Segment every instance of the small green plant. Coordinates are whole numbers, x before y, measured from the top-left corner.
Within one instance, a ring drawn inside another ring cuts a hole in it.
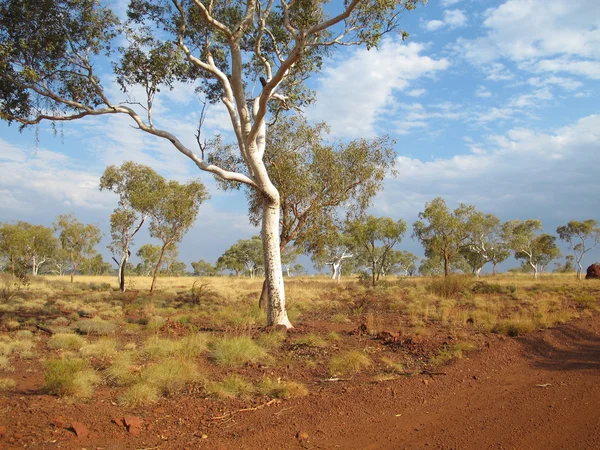
[[[215,382],[209,382],[206,387],[206,391],[209,396],[220,398],[229,398],[248,397],[253,393],[254,389],[251,384],[238,374],[230,374],[221,381]]]
[[[261,395],[272,398],[287,399],[309,395],[309,390],[304,384],[288,381],[275,380],[271,378],[265,378],[257,385],[257,390]]]
[[[146,382],[140,382],[135,384],[119,397],[119,402],[122,406],[129,407],[136,407],[145,406],[157,402],[160,397],[159,389],[155,386]]]
[[[53,395],[70,397],[78,399],[87,399],[91,397],[95,385],[99,383],[100,377],[94,370],[89,367],[88,362],[82,359],[74,358],[68,359],[53,359],[49,360],[44,363],[44,390],[49,394]]]
[[[105,371],[105,376],[108,383],[115,386],[128,386],[133,384],[139,380],[139,374],[136,373],[136,366],[134,365],[133,356],[129,351],[125,353],[121,353]]]
[[[75,325],[76,329],[82,334],[91,335],[103,336],[112,334],[116,331],[117,327],[114,323],[100,319],[90,319],[88,320],[84,320],[78,321]]]
[[[207,297],[213,294],[213,289],[210,284],[201,282],[200,280],[195,280],[190,291],[190,299],[191,303],[198,305]]]
[[[273,350],[279,348],[287,338],[287,333],[279,331],[275,331],[262,334],[256,339],[257,344],[264,348],[269,350]]]
[[[62,333],[58,333],[51,336],[48,341],[47,344],[50,349],[71,350],[78,350],[84,346],[87,342],[83,337],[73,334]]]
[[[85,345],[80,349],[80,353],[84,356],[88,357],[93,356],[105,359],[110,359],[114,358],[117,354],[117,342],[113,339],[106,338],[102,338],[97,341],[93,343]]]
[[[192,362],[179,359],[169,359],[147,367],[141,374],[142,381],[154,385],[159,391],[165,395],[169,395],[182,390],[187,385],[200,379],[200,375],[196,364]]]
[[[320,348],[327,347],[328,344],[326,340],[315,334],[311,333],[301,338],[298,338],[293,341],[294,344],[300,346],[315,347]]]
[[[475,345],[469,342],[458,342],[451,346],[442,348],[439,353],[435,356],[430,359],[430,363],[434,365],[440,365],[445,363],[453,359],[459,359],[463,357],[463,352],[474,349]]]
[[[329,374],[332,376],[344,376],[358,373],[370,366],[372,363],[368,355],[358,350],[350,350],[333,357],[331,359],[329,363]]]
[[[239,367],[249,363],[255,363],[267,359],[267,353],[265,349],[260,346],[250,338],[245,336],[235,336],[233,337],[224,337],[214,341],[211,346],[210,357],[217,365],[227,367]]]

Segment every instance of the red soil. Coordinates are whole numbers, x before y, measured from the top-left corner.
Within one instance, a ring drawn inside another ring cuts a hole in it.
[[[504,338],[489,334],[482,349],[439,369],[440,374],[413,376],[377,383],[369,383],[363,379],[316,383],[310,386],[311,394],[306,398],[270,403],[250,412],[242,410],[248,405],[236,402],[222,403],[201,399],[192,395],[165,400],[150,409],[125,410],[113,403],[108,392],[99,391],[92,402],[71,404],[56,398],[39,394],[35,389],[41,385],[41,366],[30,362],[19,368],[17,389],[0,397],[0,448],[129,449],[153,448],[168,449],[415,449],[600,449],[600,315],[519,338]],[[141,435],[128,432],[122,418],[135,415],[141,419]],[[88,437],[78,437],[69,428],[74,421],[83,423],[89,431]]]

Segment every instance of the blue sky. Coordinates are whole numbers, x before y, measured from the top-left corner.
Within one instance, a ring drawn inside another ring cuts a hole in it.
[[[536,218],[542,220],[546,232],[554,233],[557,226],[572,220],[600,219],[600,114],[599,107],[600,69],[600,3],[596,0],[507,0],[433,0],[403,17],[402,25],[411,35],[406,43],[389,34],[378,49],[344,48],[327,61],[323,71],[312,78],[310,84],[317,92],[317,103],[305,111],[310,121],[328,121],[334,136],[343,140],[389,134],[397,140],[399,176],[386,181],[385,190],[376,197],[370,213],[404,219],[411,225],[426,202],[441,195],[452,208],[463,202],[506,220]],[[61,125],[56,135],[48,125],[40,126],[37,146],[33,129],[19,133],[16,127],[0,126],[0,221],[24,220],[50,226],[57,214],[73,212],[82,220],[99,224],[108,237],[110,213],[117,203],[114,195],[98,191],[98,179],[106,166],[132,160],[149,165],[167,177],[182,180],[197,177],[208,185],[212,198],[202,205],[196,224],[180,246],[181,259],[187,263],[202,258],[212,262],[235,241],[259,233],[248,222],[243,192],[219,192],[210,176],[199,171],[194,164],[165,142],[134,130],[126,117],[104,116]],[[200,105],[191,86],[179,85],[172,91],[164,90],[158,95],[154,115],[160,126],[173,132],[193,149]],[[221,105],[209,108],[205,131],[207,135],[228,132],[228,117]],[[421,254],[420,246],[407,235],[400,247]],[[122,95],[106,73],[106,84],[115,99]],[[600,259],[600,252],[587,257],[588,263]],[[108,260],[106,236],[101,249]],[[135,245],[152,241],[145,235]]]

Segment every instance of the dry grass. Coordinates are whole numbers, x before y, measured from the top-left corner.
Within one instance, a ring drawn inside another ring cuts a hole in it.
[[[268,355],[266,350],[260,346],[248,336],[232,336],[230,337],[225,337],[215,340],[211,345],[210,358],[219,366],[231,368],[236,367],[240,367],[248,363],[256,363],[266,360]]]
[[[100,382],[100,377],[94,370],[90,368],[88,362],[82,359],[74,358],[66,359],[53,359],[49,360],[44,363],[44,390],[51,395],[63,396],[81,400],[89,399],[93,395],[94,386]]]
[[[333,357],[331,359],[329,363],[329,374],[332,376],[345,376],[358,373],[371,366],[372,362],[368,355],[361,351],[355,350],[350,350]]]

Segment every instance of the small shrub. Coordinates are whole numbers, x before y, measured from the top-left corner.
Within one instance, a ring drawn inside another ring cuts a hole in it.
[[[111,334],[115,332],[117,328],[117,325],[111,322],[100,319],[91,319],[87,320],[81,320],[76,323],[75,326],[78,332],[82,334],[91,335],[103,336]]]
[[[230,398],[247,397],[251,395],[253,391],[253,386],[238,374],[231,374],[221,381],[208,383],[206,387],[206,391],[208,395],[219,398]]]
[[[287,332],[275,331],[273,332],[265,333],[260,335],[256,340],[257,344],[264,348],[271,350],[279,348],[287,338]]]
[[[267,356],[267,352],[249,337],[242,336],[236,337],[224,337],[213,342],[210,357],[217,365],[227,367],[239,367],[251,362],[254,363],[264,360]]]
[[[80,349],[80,353],[84,356],[93,356],[106,359],[110,359],[114,358],[117,354],[117,342],[113,339],[102,338],[97,341],[93,343],[85,345]]]
[[[350,323],[351,321],[347,315],[348,314],[338,313],[337,313],[332,316],[330,320],[332,323],[343,324]]]
[[[458,342],[453,345],[448,347],[444,347],[438,354],[430,359],[430,363],[434,365],[440,365],[445,363],[453,359],[459,359],[463,357],[463,352],[474,349],[476,347],[473,343],[467,342]]]
[[[82,337],[74,334],[58,333],[51,336],[48,341],[47,344],[50,349],[73,350],[78,350],[84,346],[88,342]]]
[[[209,336],[205,334],[199,333],[194,333],[184,337],[182,340],[178,341],[178,345],[177,354],[181,357],[185,359],[190,359],[194,358],[207,351],[208,349]]]
[[[170,339],[160,338],[155,336],[150,338],[146,341],[145,345],[142,351],[144,358],[151,360],[155,360],[167,356],[174,354],[181,348],[178,342]]]
[[[515,337],[533,331],[535,328],[535,323],[532,319],[528,318],[517,317],[515,318],[507,319],[499,321],[493,329],[492,332],[503,334],[511,337]]]
[[[194,304],[199,305],[202,301],[208,297],[212,296],[213,292],[213,288],[210,284],[201,282],[199,280],[195,280],[190,291],[190,302]]]
[[[91,397],[94,387],[100,380],[99,375],[92,369],[88,365],[87,361],[76,358],[68,359],[53,359],[49,360],[44,363],[44,390],[51,395],[64,396],[80,399],[86,399]]]
[[[10,364],[9,358],[7,356],[1,355],[0,356],[0,370],[5,371],[14,371],[14,369]]]
[[[16,386],[16,381],[10,378],[0,378],[0,392],[6,391],[12,389]]]
[[[133,363],[133,359],[131,353],[121,353],[105,371],[105,376],[108,383],[115,386],[128,386],[133,384],[140,379],[135,370],[136,368]]]
[[[298,338],[293,341],[294,345],[302,346],[322,348],[328,345],[326,341],[321,337],[317,335],[311,333],[301,338]]]
[[[309,395],[309,389],[303,384],[295,382],[289,382],[270,379],[272,378],[264,378],[258,385],[257,390],[261,395],[272,398],[287,399]]]
[[[129,407],[136,407],[145,406],[157,402],[160,397],[159,389],[155,386],[146,382],[140,382],[134,385],[119,397],[119,402],[122,406]]]
[[[329,372],[331,376],[341,375],[343,376],[358,373],[370,366],[372,363],[368,355],[360,351],[355,350],[351,350],[331,358],[329,365]]]
[[[141,377],[144,382],[154,385],[161,392],[165,395],[168,395],[182,390],[187,385],[200,379],[200,377],[197,366],[193,362],[177,359],[173,360],[166,360],[147,367],[142,373]]]
[[[457,275],[453,274],[446,277],[440,277],[433,280],[426,286],[426,290],[431,293],[445,299],[455,298],[469,290],[473,282],[473,277],[466,275]]]

